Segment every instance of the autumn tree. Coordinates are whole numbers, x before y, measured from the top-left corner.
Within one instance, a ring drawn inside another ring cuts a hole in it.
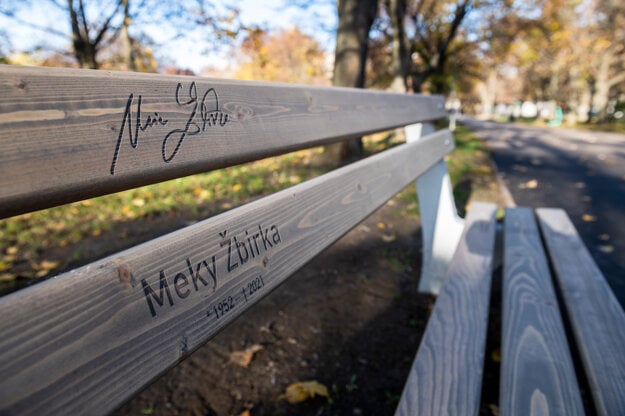
[[[489,24],[489,16],[497,14],[502,17],[510,0],[384,0],[380,19],[385,21],[378,33],[382,33],[389,44],[388,52],[390,59],[388,66],[392,89],[396,91],[411,90],[415,92],[449,93],[454,88],[470,89],[476,78],[481,75],[480,60],[485,56],[484,45],[493,28]]]
[[[515,73],[520,89],[516,99],[538,101],[553,101],[570,109],[581,119],[585,119],[587,113],[605,118],[608,103],[617,96],[625,82],[625,6],[616,1],[588,1],[580,3],[576,0],[516,0],[511,11],[502,18],[503,24],[493,27],[496,35],[489,44],[492,52],[491,69]]]
[[[609,100],[615,96],[619,86],[625,84],[625,5],[622,1],[612,0],[594,1],[586,3],[587,9],[579,11],[594,17],[590,19],[583,19],[579,29],[584,31],[589,35],[585,50],[586,56],[592,56],[592,59],[585,59],[587,74],[586,78],[591,97],[592,112],[601,118],[605,117]]]
[[[106,1],[100,3],[96,14],[92,10],[88,11],[83,0],[67,0],[65,4],[58,1],[50,0],[44,4],[32,2],[33,1],[9,1],[0,6],[0,13],[11,20],[17,25],[38,30],[54,37],[66,40],[71,44],[71,51],[80,67],[89,68],[97,68],[99,64],[97,58],[98,52],[111,40],[116,31],[116,21],[122,10],[120,0]],[[50,21],[42,23],[32,21],[25,16],[25,12],[34,8],[45,8],[49,10]],[[69,31],[59,25],[57,21],[52,20],[60,12],[67,16]],[[47,45],[38,45],[38,48],[47,48]]]
[[[142,29],[151,24],[157,23],[171,32],[171,40],[186,36],[190,31],[195,36],[201,36],[212,41],[214,45],[229,43],[240,34],[241,25],[237,8],[231,7],[219,7],[207,0],[183,0],[175,2],[162,2],[155,0],[106,0],[102,1],[86,0],[48,0],[44,2],[35,2],[31,0],[7,0],[0,5],[0,13],[18,26],[36,30],[58,40],[65,41],[71,46],[71,54],[81,68],[99,68],[102,64],[101,56],[105,50],[121,39],[125,60],[125,69],[139,68],[136,61],[142,40],[148,39]],[[48,22],[36,22],[29,19],[28,11],[35,7],[50,9]],[[39,50],[48,50],[52,53],[59,52],[53,45],[54,41],[35,46]],[[58,15],[65,16],[67,25],[59,25]],[[134,28],[135,37],[131,35],[130,27]],[[14,31],[9,36],[17,36],[18,32]]]
[[[273,32],[269,32],[259,29],[250,29],[239,50],[238,67],[234,76],[241,79],[274,81],[320,85],[329,85],[327,57],[317,40],[296,27]]]

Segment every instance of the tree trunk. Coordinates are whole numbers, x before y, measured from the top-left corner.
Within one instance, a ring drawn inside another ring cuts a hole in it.
[[[83,68],[98,69],[98,64],[96,58],[96,48],[89,38],[89,31],[84,13],[84,8],[82,0],[79,0],[79,9],[77,13],[73,0],[68,0],[68,9],[70,16],[72,32],[72,42],[74,55],[78,62],[80,67]]]
[[[121,29],[121,37],[124,49],[125,58],[127,70],[136,72],[137,68],[135,62],[135,57],[134,48],[128,30],[131,20],[129,12],[129,0],[121,0],[124,10],[124,16],[123,23]]]
[[[333,82],[335,86],[364,88],[366,58],[368,51],[369,32],[377,13],[377,0],[338,0],[338,13],[339,21],[337,33]],[[361,157],[363,153],[361,137],[326,146],[321,158],[323,163],[336,165],[351,161]]]
[[[407,92],[407,78],[409,58],[407,47],[407,42],[404,27],[404,23],[407,5],[405,0],[387,0],[387,8],[390,16],[392,28],[391,72],[393,79],[391,86],[392,91],[403,93]]]

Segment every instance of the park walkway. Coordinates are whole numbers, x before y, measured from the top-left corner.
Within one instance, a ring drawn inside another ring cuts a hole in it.
[[[524,206],[548,206],[564,208],[568,213],[599,266],[622,304],[625,305],[625,201],[625,134],[604,133],[558,128],[544,128],[514,124],[488,122],[465,118],[462,122],[486,142],[497,168],[515,203]]]

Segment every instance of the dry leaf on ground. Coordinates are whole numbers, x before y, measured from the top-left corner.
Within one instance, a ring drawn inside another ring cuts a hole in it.
[[[261,345],[255,344],[241,351],[235,351],[230,354],[230,362],[238,365],[242,367],[248,367],[252,360],[255,353],[263,349]]]
[[[314,380],[312,381],[297,382],[293,383],[286,388],[285,395],[286,400],[290,403],[293,404],[299,403],[316,396],[321,396],[329,398],[328,390],[326,386]]]
[[[500,346],[492,351],[491,356],[492,361],[495,362],[500,363],[501,361],[501,351]]]
[[[387,243],[388,243],[392,242],[396,240],[396,236],[393,234],[383,234],[382,236],[382,240]]]
[[[535,179],[533,179],[525,183],[519,185],[519,188],[522,189],[536,189],[538,186],[538,181]]]
[[[602,253],[609,254],[613,253],[615,249],[614,250],[614,246],[610,245],[599,245],[598,248]]]

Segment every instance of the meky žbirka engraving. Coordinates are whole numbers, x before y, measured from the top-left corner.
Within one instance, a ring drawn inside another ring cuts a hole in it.
[[[157,317],[161,308],[173,307],[194,293],[202,292],[204,296],[216,294],[228,275],[250,262],[261,269],[265,267],[271,251],[282,243],[282,237],[276,223],[269,226],[257,224],[236,234],[226,229],[219,233],[219,240],[211,253],[195,254],[193,258],[187,255],[168,270],[160,269],[157,276],[147,276],[141,279],[141,289],[146,301],[147,309],[152,317]],[[245,303],[266,285],[262,276],[258,275],[243,285],[240,292],[236,288],[234,293],[223,297],[219,297],[218,301],[210,306],[205,316],[218,319],[234,309],[237,305]]]
[[[197,84],[193,81],[186,91],[182,83],[177,84],[175,92],[175,100],[177,105],[188,110],[188,116],[182,128],[174,128],[165,133],[163,137],[161,150],[163,162],[169,163],[176,157],[185,139],[204,133],[208,127],[224,127],[229,121],[229,115],[221,110],[217,93],[214,88],[209,88],[199,99]],[[126,134],[131,148],[136,149],[139,144],[140,135],[150,129],[166,127],[170,122],[162,113],[154,111],[143,117],[142,112],[143,97],[138,95],[135,102],[135,94],[131,93],[127,100],[116,142],[109,173],[114,176],[123,140]]]

